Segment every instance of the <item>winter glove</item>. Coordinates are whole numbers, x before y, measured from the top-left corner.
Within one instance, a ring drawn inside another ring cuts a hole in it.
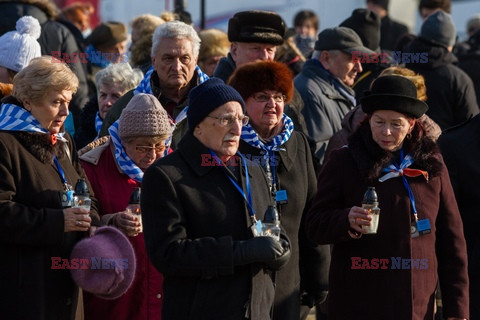
[[[289,260],[291,255],[289,239],[283,234],[281,234],[280,237],[280,241],[281,245],[284,250],[283,254],[281,256],[274,260],[265,263],[270,269],[275,270],[279,270],[288,263]]]
[[[244,265],[257,262],[265,264],[270,267],[279,264],[282,266],[286,263],[283,256],[288,253],[287,262],[289,257],[289,244],[285,248],[282,244],[282,240],[278,241],[271,237],[265,236],[258,237],[255,237],[245,241],[234,241],[233,260],[234,265]]]

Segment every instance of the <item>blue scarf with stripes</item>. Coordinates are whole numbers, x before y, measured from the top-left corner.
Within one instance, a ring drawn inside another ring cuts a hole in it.
[[[0,130],[9,131],[16,131],[33,132],[44,133],[53,136],[57,139],[64,142],[68,141],[64,137],[65,132],[53,134],[46,129],[42,127],[38,120],[34,118],[32,114],[23,108],[14,104],[7,104],[5,103],[1,105],[0,116]]]
[[[134,95],[141,93],[153,94],[151,87],[151,76],[154,71],[153,66],[146,72],[144,77],[141,81],[139,85],[134,89]],[[199,85],[209,79],[208,75],[203,72],[198,65],[195,68],[195,73],[196,71],[199,81]],[[179,122],[186,118],[186,113],[188,109],[188,106],[186,106],[175,119],[175,123]]]
[[[253,147],[267,151],[283,151],[284,149],[280,147],[288,141],[293,131],[294,127],[293,121],[285,114],[283,114],[282,119],[283,127],[282,132],[273,138],[270,142],[266,144],[262,142],[253,128],[250,124],[248,124],[242,127],[241,139],[243,140]]]
[[[134,180],[141,183],[142,181],[144,172],[129,158],[122,144],[119,136],[118,131],[119,120],[116,120],[108,129],[108,130],[115,148],[115,159],[121,170],[127,175]]]

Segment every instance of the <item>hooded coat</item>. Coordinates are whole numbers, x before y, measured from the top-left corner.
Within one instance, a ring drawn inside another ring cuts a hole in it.
[[[74,144],[70,136],[66,135],[67,143],[58,140],[53,147],[47,134],[39,133],[8,131],[0,131],[0,138],[0,229],[0,248],[2,255],[0,262],[0,306],[2,310],[2,318],[14,320],[35,319],[56,319],[60,320],[75,319],[79,290],[71,278],[68,260],[65,265],[62,259],[69,260],[71,251],[77,242],[88,235],[84,232],[64,232],[64,216],[61,197],[64,186],[53,160],[55,154],[65,175],[67,183],[74,186],[79,178],[85,178],[85,174],[79,163]],[[97,202],[89,185],[92,204],[90,213],[93,225],[99,226],[99,218],[97,212]]]
[[[406,67],[424,76],[428,100],[426,101],[429,107],[427,114],[440,126],[442,130],[459,124],[479,113],[473,82],[467,74],[455,65],[458,61],[456,57],[445,48],[440,46],[434,45],[422,38],[416,38],[405,50],[410,53],[428,53],[428,59],[426,63],[406,63]]]
[[[243,320],[249,308],[251,315],[250,320],[263,320],[270,319],[270,311],[273,304],[274,290],[271,272],[261,264],[256,263],[239,266],[233,266],[234,242],[251,238],[250,219],[245,200],[228,178],[222,167],[215,166],[208,149],[199,142],[191,133],[187,133],[176,150],[172,154],[157,161],[146,170],[142,183],[141,206],[147,252],[152,263],[164,276],[164,300],[162,316],[163,320],[202,320],[211,319],[234,320]],[[248,169],[253,205],[257,219],[262,219],[267,208],[271,202],[266,178],[260,166],[248,162]],[[245,170],[238,166],[238,181],[245,191]]]
[[[333,244],[328,305],[329,319],[385,319],[412,320],[433,319],[435,292],[438,281],[441,287],[444,317],[469,318],[468,310],[469,304],[466,248],[462,223],[446,167],[434,143],[427,137],[423,137],[417,124],[411,138],[404,141],[405,152],[412,155],[414,162],[411,168],[426,170],[429,174],[428,183],[423,176],[406,178],[413,193],[420,220],[429,218],[431,233],[411,239],[412,206],[406,189],[399,176],[379,183],[378,178],[384,174],[379,171],[397,157],[396,153],[385,152],[373,140],[368,122],[364,122],[349,140],[349,145],[333,152],[324,165],[318,179],[317,194],[307,217],[307,234],[314,242]],[[375,186],[381,211],[377,234],[365,234],[358,239],[353,239],[347,234],[350,226],[348,216],[351,206],[361,206],[364,193],[368,186]]]

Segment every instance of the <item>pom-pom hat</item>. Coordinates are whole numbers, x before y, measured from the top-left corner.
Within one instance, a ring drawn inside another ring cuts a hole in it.
[[[416,118],[420,118],[428,109],[427,104],[417,98],[417,90],[415,84],[410,80],[403,76],[391,75],[386,76],[380,76],[372,83],[371,90],[366,92],[364,96],[360,100],[363,112],[370,114],[378,110],[392,110]]]
[[[36,18],[29,16],[25,16],[16,21],[16,30],[8,32],[0,37],[0,66],[4,67],[13,71],[18,72],[28,65],[31,59],[41,56],[41,47],[37,40],[40,36],[41,32],[41,27],[39,22]]]

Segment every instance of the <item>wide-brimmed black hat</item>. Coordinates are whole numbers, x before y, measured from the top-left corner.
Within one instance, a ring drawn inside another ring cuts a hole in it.
[[[415,84],[405,77],[396,75],[380,76],[372,84],[371,90],[366,92],[364,96],[360,99],[362,109],[366,113],[372,113],[378,110],[391,110],[418,118],[422,116],[428,109],[427,104],[417,98],[417,90]]]

